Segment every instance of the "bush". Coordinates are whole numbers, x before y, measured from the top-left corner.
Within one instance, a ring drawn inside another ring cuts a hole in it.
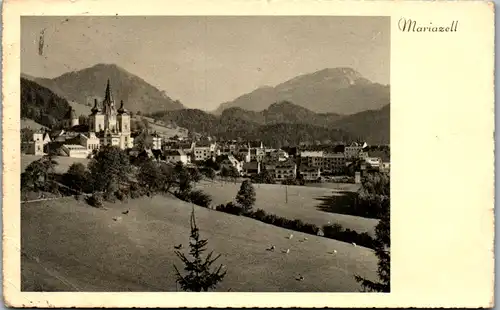
[[[370,235],[365,232],[360,234],[355,231],[348,229],[343,229],[341,225],[337,224],[327,225],[323,226],[323,232],[325,237],[342,241],[350,243],[355,243],[358,245],[374,249],[374,239]]]
[[[119,190],[115,192],[115,195],[118,200],[122,201],[126,200],[127,196],[125,192],[123,190]]]
[[[227,213],[235,215],[242,215],[244,210],[239,206],[231,202],[230,202],[226,204],[227,205],[222,204],[216,207],[217,212],[218,211]]]
[[[201,206],[207,208],[209,207],[212,200],[211,196],[200,190],[193,190],[187,195],[188,201],[199,206]]]
[[[87,203],[92,206],[98,208],[102,208],[103,206],[103,198],[101,194],[99,193],[95,193],[88,197],[87,198]]]

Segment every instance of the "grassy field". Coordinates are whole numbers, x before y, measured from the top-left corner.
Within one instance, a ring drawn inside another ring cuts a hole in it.
[[[66,172],[73,163],[75,163],[79,162],[85,164],[83,165],[87,165],[90,159],[76,158],[62,156],[58,156],[54,158],[58,163],[55,168],[55,172],[61,174]],[[21,157],[21,172],[23,172],[30,163],[41,158],[43,156],[35,155],[30,155],[22,154]]]
[[[180,266],[180,261],[174,254],[174,245],[182,243],[186,252],[189,230],[189,217],[192,206],[174,198],[157,196],[152,198],[142,198],[125,203],[105,204],[106,210],[93,208],[70,197],[55,201],[23,204],[21,208],[21,237],[22,251],[21,266],[22,290],[69,291],[175,291],[176,287],[173,264]],[[209,249],[221,254],[220,262],[226,266],[228,274],[217,290],[222,291],[282,291],[341,292],[358,291],[360,287],[353,277],[354,273],[374,280],[376,276],[377,260],[371,250],[334,240],[293,232],[295,236],[290,240],[286,238],[291,231],[242,217],[235,216],[195,206],[196,216],[201,236],[209,240]],[[276,252],[265,251],[271,245],[276,245]],[[303,281],[296,281],[298,273],[305,277]],[[288,247],[291,253],[285,254],[280,251]],[[121,213],[125,210],[131,210],[127,216]],[[300,242],[305,236],[309,240]]]
[[[74,109],[77,116],[78,117],[82,115],[88,116],[92,113],[91,112],[92,107],[72,101],[69,102],[69,103],[72,108]]]
[[[284,185],[258,184],[253,184],[256,191],[256,202],[254,208],[259,208],[271,213],[291,219],[299,219],[307,223],[311,223],[320,226],[337,223],[348,229],[354,230],[359,233],[366,232],[373,236],[378,220],[348,215],[322,211],[319,207],[322,203],[323,197],[340,196],[344,194],[339,190],[334,190],[325,188],[298,186],[288,186],[287,191]],[[230,201],[234,201],[236,195],[240,187],[240,183],[224,182],[216,182],[202,181],[195,187],[204,191],[212,196],[214,205],[224,204]],[[345,187],[351,184],[340,184],[342,191],[349,189]],[[286,194],[288,191],[288,200],[286,203]]]

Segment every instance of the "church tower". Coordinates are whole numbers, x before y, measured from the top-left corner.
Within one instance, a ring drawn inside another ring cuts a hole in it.
[[[121,133],[126,134],[130,134],[130,115],[126,109],[124,108],[124,104],[122,99],[121,101],[120,107],[118,110],[117,121],[118,119],[118,129]]]
[[[108,79],[105,93],[105,97],[103,103],[103,112],[105,119],[105,130],[107,129],[112,132],[116,132],[118,130],[117,125],[117,113],[114,100],[113,99],[110,84],[110,80]]]
[[[98,132],[103,131],[105,128],[105,116],[99,108],[97,99],[94,99],[94,106],[91,110],[91,113],[89,117],[89,131]]]

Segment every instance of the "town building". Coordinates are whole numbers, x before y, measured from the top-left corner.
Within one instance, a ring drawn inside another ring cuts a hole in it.
[[[162,137],[156,132],[151,135],[152,141],[152,149],[155,150],[161,150],[162,148]]]
[[[243,170],[243,163],[239,161],[232,155],[224,155],[224,159],[223,157],[219,164],[221,169],[225,168],[227,169],[231,169],[231,167],[234,167],[238,172],[241,176],[241,174]]]
[[[45,153],[45,146],[49,143],[51,142],[51,138],[47,132],[39,131],[37,131],[33,133],[33,143],[30,143],[30,147],[28,149],[28,153],[36,155],[44,155]]]
[[[353,142],[353,143],[345,147],[344,154],[346,159],[347,158],[349,160],[355,158],[359,158],[361,154],[359,153],[362,153],[364,148],[368,147],[367,146],[366,142],[362,144],[361,143]]]
[[[164,150],[165,159],[167,162],[174,163],[181,162],[185,165],[191,163],[190,158],[184,151],[180,150],[166,150],[165,152]]]
[[[301,176],[304,181],[316,181],[320,179],[321,177],[321,173],[320,168],[316,167],[300,166],[299,171],[299,172]]]
[[[294,162],[290,160],[282,162],[278,162],[274,165],[272,165],[274,169],[274,177],[277,181],[281,181],[289,179],[295,179],[297,175],[297,164]]]
[[[61,148],[60,149],[60,155],[65,156],[77,158],[86,158],[89,156],[90,152],[88,149],[81,145],[73,144],[63,144]]]
[[[249,162],[245,162],[243,165],[243,171],[245,176],[253,176],[259,174],[261,171],[261,162],[259,161],[253,161]]]
[[[215,158],[218,154],[218,152],[216,152],[216,143],[210,142],[203,142],[199,141],[201,142],[195,142],[193,146],[192,155],[192,160],[197,161],[204,161],[208,159],[215,159]]]

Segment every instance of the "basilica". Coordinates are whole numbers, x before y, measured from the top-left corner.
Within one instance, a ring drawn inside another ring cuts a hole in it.
[[[124,107],[123,99],[120,102],[120,107],[117,109],[113,98],[109,78],[108,80],[103,101],[99,103],[97,99],[94,100],[94,105],[88,118],[88,124],[80,124],[80,120],[77,116],[74,109],[70,108],[65,118],[64,125],[64,129],[55,131],[49,135],[43,132],[38,131],[34,133],[32,151],[36,155],[43,155],[47,150],[47,145],[54,142],[60,144],[57,147],[59,155],[80,158],[88,158],[95,151],[104,146],[115,146],[123,150],[133,148],[134,144],[131,135],[131,118],[130,114]]]
[[[131,138],[130,123],[130,114],[125,110],[123,100],[121,100],[119,108],[117,110],[112,94],[109,79],[108,80],[104,100],[100,106],[96,98],[89,119],[89,135],[96,136],[100,141],[100,145],[106,145],[117,146],[121,149],[133,148],[133,139]]]

